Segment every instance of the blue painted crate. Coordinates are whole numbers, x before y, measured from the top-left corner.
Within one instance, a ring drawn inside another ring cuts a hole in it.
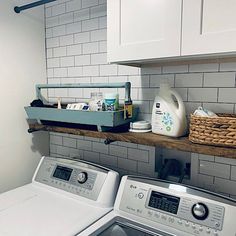
[[[54,108],[36,107],[32,107],[28,106],[30,107],[25,107],[25,110],[29,119],[34,119],[40,121],[44,121],[59,122],[76,124],[87,125],[96,125],[99,131],[106,131],[118,126],[128,125],[132,121],[136,121],[138,114],[138,108],[133,107],[133,114],[132,118],[128,119],[124,119],[124,110],[114,111],[84,111],[61,109]],[[36,90],[37,98],[43,100],[40,89],[44,88],[92,88],[126,88],[125,99],[130,102],[130,84],[128,81],[127,83],[105,84],[75,84],[53,85],[37,85]]]

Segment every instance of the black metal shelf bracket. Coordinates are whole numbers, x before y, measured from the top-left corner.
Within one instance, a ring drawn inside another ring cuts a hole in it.
[[[16,13],[20,13],[21,11],[36,7],[41,5],[46,4],[57,0],[39,0],[41,1],[37,1],[26,5],[20,6],[16,6],[15,5],[14,10]]]

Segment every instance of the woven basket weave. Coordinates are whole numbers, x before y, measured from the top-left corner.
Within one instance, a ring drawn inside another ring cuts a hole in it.
[[[220,117],[203,117],[192,115],[191,114],[190,123],[190,129],[189,140],[194,143],[205,144],[219,146],[233,147],[236,148],[236,115],[230,114],[216,114]]]

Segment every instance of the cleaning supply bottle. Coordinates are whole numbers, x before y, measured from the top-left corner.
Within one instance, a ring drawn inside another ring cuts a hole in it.
[[[175,137],[179,137],[185,135],[187,131],[187,124],[185,108],[182,100],[179,94],[173,89],[172,89],[168,83],[163,83],[163,81],[160,85],[160,89],[158,94],[155,98],[152,113],[152,132],[158,134]]]

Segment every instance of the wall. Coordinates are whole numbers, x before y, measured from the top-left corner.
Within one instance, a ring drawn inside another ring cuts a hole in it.
[[[219,112],[226,112],[235,113],[236,91],[235,85],[236,63],[190,64],[175,66],[166,65],[161,67],[156,66],[140,68],[116,65],[108,65],[106,61],[106,0],[64,0],[46,5],[46,31],[47,53],[47,69],[48,83],[70,83],[119,82],[130,81],[132,85],[132,98],[135,104],[140,105],[140,118],[150,120],[154,97],[158,90],[161,78],[168,79],[170,83],[181,95],[185,103],[188,113],[200,106]],[[235,188],[230,188],[231,184],[236,184],[235,170],[236,166],[236,161],[227,159],[162,149],[140,145],[118,142],[105,146],[102,140],[92,138],[50,133],[50,154],[56,156],[71,156],[103,164],[117,170],[122,174],[133,173],[156,177],[155,167],[162,158],[176,158],[184,162],[192,162],[191,179],[185,182],[229,195],[236,195]],[[85,101],[89,100],[91,89],[76,89],[72,90],[62,89],[49,91],[50,99],[55,101],[60,96],[64,102],[73,101]],[[121,99],[125,98],[122,90],[118,90]],[[100,90],[105,92],[108,90]]]
[[[15,5],[21,4],[25,1],[15,1],[4,0],[0,2],[1,13],[0,16],[0,80],[1,91],[0,96],[1,105],[0,128],[1,132],[0,137],[0,192],[5,191],[29,182],[41,155],[38,150],[45,154],[48,150],[47,138],[44,133],[43,138],[44,141],[40,141],[42,134],[38,134],[33,136],[27,133],[27,125],[26,116],[23,107],[28,104],[34,99],[35,93],[34,87],[36,83],[46,83],[45,48],[45,36],[43,7],[39,8],[19,14],[14,13],[13,9]]]

